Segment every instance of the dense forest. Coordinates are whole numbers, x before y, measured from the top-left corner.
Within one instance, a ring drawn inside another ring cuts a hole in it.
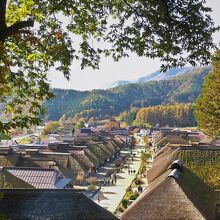
[[[156,126],[184,127],[189,126],[195,126],[195,120],[193,115],[193,111],[192,104],[176,104],[172,105],[166,105],[162,106],[162,105],[143,108],[140,109],[137,113],[136,118],[134,122],[135,124],[145,126],[145,125]]]
[[[57,120],[64,114],[68,117],[72,117],[78,113],[78,117],[90,118],[88,117],[104,118],[109,116],[118,115],[122,112],[128,110],[132,107],[141,108],[151,106],[179,103],[193,103],[199,94],[204,77],[209,71],[211,67],[205,67],[201,68],[196,68],[184,74],[167,80],[155,81],[150,81],[143,84],[130,84],[106,90],[78,91],[73,90],[55,89],[54,90],[55,97],[45,103],[47,111],[46,119]]]

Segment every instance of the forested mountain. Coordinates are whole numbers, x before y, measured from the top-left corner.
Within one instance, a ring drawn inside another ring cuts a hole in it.
[[[100,90],[84,91],[82,92],[73,90],[55,89],[54,90],[55,97],[51,100],[45,103],[47,110],[47,119],[51,119],[55,120],[60,118],[64,113],[67,117],[71,117],[80,112],[80,117],[95,117],[102,118],[108,115],[117,115],[122,112],[131,108],[129,107],[141,107],[154,106],[163,104],[182,103],[192,103],[198,97],[204,77],[209,71],[211,67],[204,67],[202,68],[196,68],[184,74],[167,80],[155,81],[151,81],[141,84],[130,84],[106,90]]]

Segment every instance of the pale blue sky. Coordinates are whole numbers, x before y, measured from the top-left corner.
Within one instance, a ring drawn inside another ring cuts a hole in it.
[[[113,60],[109,58],[103,58],[100,64],[100,70],[92,70],[91,68],[87,68],[81,71],[79,63],[74,62],[71,68],[71,76],[70,81],[65,80],[62,74],[52,71],[49,75],[49,79],[51,82],[51,86],[56,88],[60,88],[82,90],[90,90],[94,89],[103,88],[107,85],[117,80],[133,80],[146,75],[159,69],[161,64],[159,60],[153,60],[145,57],[140,58],[135,55],[131,55],[129,58],[123,59],[118,62],[113,62]],[[217,25],[220,25],[220,0],[207,0],[207,5],[213,9],[212,17]],[[215,42],[219,45],[220,39],[220,33],[216,33],[214,37]]]

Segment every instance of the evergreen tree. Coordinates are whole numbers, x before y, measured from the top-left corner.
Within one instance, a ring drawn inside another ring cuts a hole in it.
[[[213,64],[212,62],[213,67],[212,71],[207,75],[204,81],[204,82],[201,93],[196,102],[195,107],[195,116],[198,123],[199,128],[203,131],[209,135],[213,137],[220,135],[220,59],[220,51],[219,49],[216,53],[215,57],[213,59]]]

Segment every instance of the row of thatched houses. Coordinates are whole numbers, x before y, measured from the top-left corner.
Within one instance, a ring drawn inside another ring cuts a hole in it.
[[[78,175],[82,175],[86,177],[93,175],[96,170],[107,162],[115,159],[120,154],[120,150],[124,148],[126,143],[127,134],[121,134],[121,131],[102,131],[103,134],[92,132],[88,135],[87,134],[75,136],[74,139],[70,137],[63,137],[62,141],[53,143],[45,144],[18,145],[7,148],[2,146],[0,150],[0,219],[37,219],[55,219],[59,220],[74,219],[78,220],[83,219],[99,220],[104,219],[110,220],[117,219],[113,214],[98,205],[85,195],[85,190],[74,189]]]
[[[142,220],[149,219],[151,220],[156,219],[160,220],[169,219],[190,219],[194,220],[207,219],[218,219],[219,217],[218,204],[220,200],[218,197],[220,191],[216,183],[217,188],[214,187],[212,183],[218,179],[220,163],[219,155],[220,149],[219,140],[212,140],[201,133],[195,132],[183,131],[177,130],[163,129],[159,131],[149,133],[150,141],[155,152],[154,155],[154,161],[151,169],[147,173],[148,186],[136,201],[122,214],[121,219],[124,220],[133,220],[138,219]],[[206,168],[205,172],[200,171]]]
[[[41,145],[18,145],[7,148],[0,147],[0,164],[1,170],[0,174],[2,178],[0,180],[0,186],[4,186],[9,185],[13,188],[20,188],[20,181],[10,181],[9,175],[14,175],[14,179],[19,178],[24,181],[27,179],[26,176],[30,175],[31,169],[34,173],[37,170],[48,172],[49,169],[55,173],[58,172],[60,176],[67,179],[71,179],[73,185],[75,184],[77,175],[79,174],[87,177],[94,174],[97,169],[107,162],[114,159],[120,152],[125,143],[123,139],[119,136],[117,137],[105,134],[105,136],[94,136],[79,138],[75,138],[75,143],[70,139],[66,142],[60,142]],[[15,175],[15,172],[8,174],[8,167],[19,170],[24,173],[21,175]],[[42,187],[36,187],[35,185],[31,184],[35,188],[44,188]],[[38,178],[40,182],[45,178]],[[28,168],[29,172],[26,172]]]
[[[107,162],[115,158],[127,143],[128,134],[126,130],[118,129],[118,131],[103,131],[95,136],[94,132],[83,132],[83,136],[79,133],[74,142],[72,138],[64,138],[62,142],[45,145],[15,146],[0,149],[0,187],[5,189],[0,189],[0,212],[1,216],[11,219],[89,219],[117,219],[114,215],[96,204],[84,195],[83,191],[72,189],[72,185],[74,185],[78,174],[82,174],[86,176],[91,176],[101,166]],[[201,133],[168,129],[152,130],[148,133],[149,141],[154,151],[154,161],[151,168],[147,173],[148,186],[143,192],[120,217],[123,220],[134,220],[138,219],[142,220],[187,219],[193,220],[208,219],[218,219],[218,213],[216,195],[214,191],[218,192],[218,184],[212,185],[213,181],[218,173],[220,165],[220,161],[219,157],[220,147],[219,142],[211,140]],[[200,170],[204,167],[213,167],[216,166],[210,177],[211,182],[205,178],[204,173],[200,174]]]

